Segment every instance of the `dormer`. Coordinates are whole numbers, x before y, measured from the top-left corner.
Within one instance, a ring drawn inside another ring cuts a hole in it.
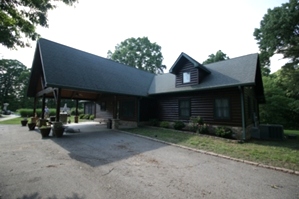
[[[205,77],[211,73],[207,68],[186,54],[182,52],[176,61],[171,68],[169,72],[175,75],[176,77],[176,87],[191,86],[199,84]]]

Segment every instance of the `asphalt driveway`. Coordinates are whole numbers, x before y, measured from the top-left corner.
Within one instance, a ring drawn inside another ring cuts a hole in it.
[[[109,130],[99,124],[91,123],[91,124],[72,126],[72,133],[67,133],[61,138],[54,138],[42,139],[38,131],[29,131],[27,127],[23,127],[16,125],[0,125],[0,199],[34,199],[45,198],[49,199],[72,198],[78,199],[97,198],[156,198],[239,198],[280,198],[299,199],[299,176],[282,172],[254,166],[221,158],[203,154],[138,137],[118,131]]]

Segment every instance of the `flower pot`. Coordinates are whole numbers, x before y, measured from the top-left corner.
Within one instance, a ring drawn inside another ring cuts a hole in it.
[[[51,129],[51,127],[47,127],[45,128],[41,128],[39,129],[42,136],[42,138],[47,137],[49,136]]]
[[[21,120],[21,125],[23,126],[27,126],[28,120]]]
[[[53,131],[53,136],[60,137],[63,135],[65,127],[64,129],[64,127],[62,122],[53,122],[52,133]]]
[[[28,123],[28,126],[29,130],[34,130],[36,126],[36,123]]]
[[[53,136],[59,137],[63,137],[62,136],[64,132],[64,128],[62,127],[58,128],[52,128]]]
[[[40,119],[39,122],[39,127],[46,126],[48,121],[47,119]]]
[[[79,122],[78,118],[80,117],[76,116],[74,118],[74,123],[78,123]]]

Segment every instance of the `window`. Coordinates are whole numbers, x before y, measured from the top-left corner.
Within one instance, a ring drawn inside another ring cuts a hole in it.
[[[220,98],[222,99],[216,99],[215,102],[215,112],[214,117],[218,119],[230,119],[230,110],[229,99],[225,98]]]
[[[183,83],[190,83],[191,79],[190,81],[190,72],[183,72]]]
[[[122,118],[133,119],[135,116],[135,101],[133,100],[123,100],[125,101],[120,101],[120,117]]]
[[[179,100],[179,116],[180,118],[184,118],[189,119],[191,114],[190,115],[191,110],[190,101],[189,99],[184,99],[186,100]]]

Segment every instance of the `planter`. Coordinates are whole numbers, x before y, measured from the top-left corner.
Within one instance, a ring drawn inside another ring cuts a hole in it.
[[[52,128],[53,136],[59,137],[63,137],[62,136],[64,132],[64,128],[63,127],[61,128]]]
[[[54,122],[53,125],[52,131],[54,136],[58,137],[62,137],[63,133],[64,133],[64,129],[65,129],[63,126],[62,122]]]
[[[51,127],[44,127],[46,128],[41,128],[39,129],[42,136],[42,138],[48,137],[50,133],[51,129]]]
[[[40,119],[39,122],[39,127],[46,126],[48,121],[47,119]]]
[[[74,118],[74,122],[77,123],[78,123],[79,120],[77,119],[79,119],[78,116],[75,116]]]
[[[36,123],[37,119],[36,117],[31,117],[31,123]]]
[[[23,126],[27,126],[28,120],[21,120],[21,125]]]
[[[28,126],[29,130],[34,130],[36,126],[36,123],[28,123]]]

